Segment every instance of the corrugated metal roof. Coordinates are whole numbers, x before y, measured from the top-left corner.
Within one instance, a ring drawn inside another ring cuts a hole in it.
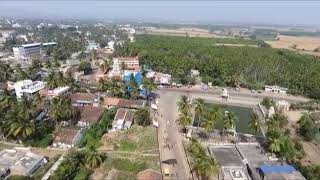
[[[296,171],[297,171],[293,166],[289,165],[263,165],[258,168],[265,174],[272,173],[292,173]]]

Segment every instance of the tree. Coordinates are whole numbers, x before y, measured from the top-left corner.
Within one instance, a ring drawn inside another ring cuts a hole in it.
[[[184,112],[186,113],[180,113],[178,118],[177,121],[178,124],[184,128],[182,129],[186,129],[187,126],[192,124],[192,117],[191,113]]]
[[[224,123],[223,126],[224,132],[229,129],[235,129],[236,124],[237,120],[237,118],[233,112],[227,112],[225,115],[224,119]]]
[[[263,105],[268,109],[272,106],[274,105],[272,104],[274,104],[272,99],[269,97],[264,97],[261,103]]]
[[[258,114],[254,112],[251,114],[251,118],[250,121],[248,125],[249,129],[252,133],[256,133],[260,131],[259,118]]]
[[[62,97],[55,97],[50,101],[49,110],[49,115],[55,122],[57,126],[59,122],[63,121],[67,121],[76,117],[77,117],[78,113],[71,105],[71,99],[67,99]]]
[[[191,143],[187,146],[189,147],[187,148],[190,153],[192,161],[192,168],[196,173],[200,180],[201,179],[209,179],[210,177],[211,176],[217,174],[218,170],[218,166],[214,158],[213,158],[209,156],[208,155],[205,150],[197,140],[193,139],[191,139]]]
[[[198,117],[197,122],[198,120],[198,127],[199,127],[201,120],[202,115],[203,117],[204,109],[204,100],[200,98],[196,99],[196,100],[193,105],[194,105],[195,109],[195,113]]]
[[[126,69],[126,64],[123,62],[121,62],[120,66],[121,74],[124,74],[124,72]]]
[[[215,123],[220,121],[222,118],[222,114],[220,109],[218,108],[212,111],[208,112],[201,125],[205,130],[208,133],[215,129]]]
[[[300,119],[298,122],[300,126],[299,129],[299,133],[308,141],[310,141],[314,139],[316,134],[318,131],[318,130],[313,120],[310,116],[309,114],[304,114]]]
[[[182,113],[186,113],[184,112],[189,113],[190,113],[191,107],[191,105],[190,105],[188,97],[186,95],[182,95],[180,98],[180,99],[177,103],[179,112]]]
[[[280,138],[272,137],[274,138],[270,138],[269,143],[269,145],[270,143],[269,148],[272,153],[279,153],[281,151],[281,147],[282,143]]]
[[[157,87],[151,79],[143,79],[143,83],[142,81],[143,85],[144,90],[145,88],[146,94],[150,94],[148,93],[151,92],[157,88]]]
[[[147,126],[151,124],[150,112],[146,109],[140,109],[134,113],[134,118],[138,125],[145,126]]]
[[[108,60],[104,60],[104,61],[99,63],[99,67],[102,71],[104,74],[109,71],[112,67],[112,61]]]
[[[84,74],[89,74],[92,70],[90,62],[84,61],[82,61],[79,65],[79,69],[80,71],[84,71]]]
[[[85,155],[85,159],[86,165],[90,168],[98,168],[103,162],[105,158],[104,155],[103,155],[97,151],[94,147],[90,147],[88,148],[87,149]]]

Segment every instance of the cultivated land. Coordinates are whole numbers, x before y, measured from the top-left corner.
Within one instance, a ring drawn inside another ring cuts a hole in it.
[[[300,36],[301,37],[294,36],[278,35],[275,41],[267,41],[267,43],[271,45],[271,47],[276,48],[295,50],[304,53],[320,56],[320,52],[314,52],[314,50],[320,47],[320,37],[316,37]],[[293,46],[295,46],[296,44],[296,48],[294,49]]]

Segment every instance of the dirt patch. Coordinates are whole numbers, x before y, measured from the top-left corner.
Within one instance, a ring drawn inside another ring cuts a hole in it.
[[[31,151],[34,153],[47,157],[51,158],[62,155],[65,151],[65,150],[60,149],[56,149],[40,148],[31,148]]]
[[[320,52],[314,52],[314,50],[320,47],[320,37],[313,37],[303,36],[299,37],[295,36],[290,36],[281,35],[277,36],[275,41],[268,41],[266,42],[272,46],[270,47],[277,48],[294,50],[299,52],[313,55],[320,56]]]

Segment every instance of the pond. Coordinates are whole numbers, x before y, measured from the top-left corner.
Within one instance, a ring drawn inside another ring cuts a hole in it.
[[[238,119],[237,123],[236,124],[236,131],[241,133],[252,134],[249,130],[248,125],[248,124],[250,120],[251,114],[253,112],[252,108],[235,106],[225,105],[221,105],[206,103],[205,105],[205,109],[208,110],[219,107],[223,109],[223,112],[227,111],[232,112],[233,112]],[[216,122],[215,129],[222,130],[223,128],[223,121]],[[194,118],[193,126],[199,126],[197,125],[202,123],[200,122],[199,124],[197,115],[195,115],[195,120]],[[261,135],[261,133],[258,133],[258,135]]]

